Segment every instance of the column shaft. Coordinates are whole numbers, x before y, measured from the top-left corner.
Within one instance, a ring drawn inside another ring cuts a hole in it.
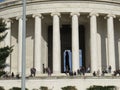
[[[52,13],[53,19],[53,73],[61,73],[61,57],[60,52],[61,54],[60,48],[61,50],[60,41],[60,33],[59,20],[59,13],[54,13],[53,15]]]
[[[115,51],[114,38],[114,31],[113,18],[115,16],[108,16],[107,23],[107,29],[108,43],[108,62],[110,66],[111,64],[112,70],[113,72],[115,69]]]
[[[34,47],[35,45],[35,49],[34,53],[35,51],[34,56],[34,61],[35,59],[34,63],[34,67],[35,67],[37,72],[42,73],[42,67],[41,54],[41,15],[36,15],[35,18],[35,40]]]
[[[19,23],[18,28],[18,73],[21,74],[21,71],[22,67],[21,69],[22,57],[22,18],[18,18],[18,25]]]
[[[90,47],[91,51],[90,49],[91,61],[91,72],[99,70],[98,69],[98,65],[97,62],[98,64],[97,53],[97,38],[96,40],[97,36],[97,21],[96,16],[98,15],[94,14],[91,14],[90,17]]]
[[[11,21],[8,19],[5,20],[6,26],[8,29],[6,30],[7,36],[5,38],[5,46],[9,46],[10,48],[11,44]],[[7,68],[6,66],[5,71],[10,72],[11,71],[11,67],[10,63],[11,65],[10,60],[10,55],[9,55],[6,60]]]
[[[71,13],[72,17],[72,67],[73,71],[77,71],[78,68],[79,70],[79,26],[78,17],[79,13]]]

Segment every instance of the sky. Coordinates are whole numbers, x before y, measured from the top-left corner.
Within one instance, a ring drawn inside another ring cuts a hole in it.
[[[0,0],[0,2],[1,2],[5,0]]]

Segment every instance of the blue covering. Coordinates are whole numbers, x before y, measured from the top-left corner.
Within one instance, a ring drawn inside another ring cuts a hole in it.
[[[65,50],[64,53],[64,73],[66,70],[66,65],[65,67],[66,63],[65,56],[66,56],[66,52],[68,52],[69,60],[70,71],[72,71],[72,52],[69,50]]]
[[[80,48],[79,53],[79,66],[82,67],[82,50]]]
[[[69,63],[70,71],[72,71],[72,54],[71,50],[65,50],[64,53],[64,73],[66,70],[66,60],[65,55],[66,57],[66,52],[68,52],[69,59]],[[79,50],[79,67],[82,67],[82,50]]]

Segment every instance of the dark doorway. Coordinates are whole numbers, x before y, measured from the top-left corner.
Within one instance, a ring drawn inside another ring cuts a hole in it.
[[[86,62],[85,57],[85,29],[84,25],[79,25],[79,50],[81,50],[82,54],[82,66],[86,67],[85,62],[86,64],[85,60]]]
[[[66,69],[65,67],[68,67],[64,65],[67,64],[65,63],[66,59],[65,61],[65,55],[66,55],[65,51],[67,51],[71,52],[72,47],[71,49],[72,45],[71,44],[71,25],[62,25],[61,30],[60,28],[61,32],[60,30],[61,36],[61,67],[62,73],[64,73]],[[69,63],[68,61],[69,64],[71,60],[70,57],[71,57],[69,54],[69,61],[68,59]],[[70,67],[70,64],[69,65]],[[70,68],[69,67],[69,69],[70,69]]]
[[[73,52],[71,51],[72,45],[71,37],[72,39],[71,32],[71,25],[62,25],[62,27],[60,29],[61,45],[61,70],[62,74],[65,70],[65,64],[64,58],[66,57],[64,55],[66,54],[64,54],[67,49],[69,52]],[[83,25],[79,25],[79,48],[82,52],[82,58],[81,56],[82,60],[82,66],[86,67],[85,66],[85,29]],[[52,26],[49,26],[48,29],[48,68],[49,66],[52,71],[53,69],[53,65],[52,67],[53,60],[52,62],[53,58],[52,52],[53,40],[52,42],[53,38],[53,35]],[[67,62],[66,65],[69,67],[67,68],[71,70],[71,68],[72,64],[71,66],[71,59],[69,62],[65,61]],[[73,54],[68,54],[71,55]]]
[[[53,65],[52,67],[53,61],[53,52],[52,54],[53,48],[52,50],[53,46],[52,48],[53,44],[53,33],[52,26],[49,26],[48,29],[48,66],[51,70],[53,73]]]

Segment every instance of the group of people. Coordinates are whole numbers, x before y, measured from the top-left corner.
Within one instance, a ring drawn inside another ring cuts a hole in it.
[[[70,76],[83,75],[84,76],[86,72],[89,73],[90,73],[90,67],[87,68],[87,71],[84,66],[82,66],[76,71],[71,71],[69,70],[65,71],[66,75],[70,74],[68,75]]]
[[[67,76],[69,75],[70,76],[83,75],[84,77],[85,73],[90,73],[91,71],[90,67],[89,66],[86,70],[86,68],[82,66],[83,67],[80,67],[77,71],[73,71],[69,70],[69,69],[65,72]],[[100,72],[99,68],[98,70],[93,72],[93,74],[92,72],[93,76],[103,76],[107,73],[111,73],[112,71],[112,67],[109,65],[108,69],[105,69]],[[43,73],[47,73],[49,77],[50,75],[51,77],[51,73],[52,73],[50,68],[49,67],[47,68],[44,67],[44,63],[43,66]],[[35,77],[36,75],[36,67],[35,69],[34,67],[30,69],[30,77]],[[111,74],[114,76],[119,75],[120,77],[120,69],[116,70]],[[20,78],[19,74],[15,75],[14,74],[12,71],[11,76],[12,78],[15,77],[19,79]],[[7,73],[5,76],[7,77]]]
[[[112,68],[110,64],[107,70],[107,68],[102,70],[101,74],[99,68],[98,70],[93,72],[93,76],[103,76],[108,73],[111,73]]]
[[[116,70],[115,70],[113,75],[115,76],[119,75],[120,77],[120,69]]]
[[[14,72],[13,72],[9,74],[7,72],[1,77],[6,78],[15,78],[19,79],[20,77],[19,73],[18,72],[15,76]],[[31,69],[30,67],[30,76],[28,77],[35,77],[36,75],[36,68],[32,67]],[[51,71],[49,67],[47,68],[43,68],[43,73],[48,73],[48,76],[51,76]]]
[[[52,73],[50,68],[48,66],[46,69],[43,63],[43,71],[44,75],[46,73],[49,75],[47,76],[51,76],[51,72]]]
[[[85,67],[81,66],[83,67],[80,67],[77,71],[78,75],[85,75],[86,71]]]
[[[31,71],[31,75],[29,76],[33,77],[34,76],[35,78],[36,74],[36,69],[35,68],[31,68],[30,73]],[[51,76],[51,72],[50,68],[45,68],[45,71],[42,73],[48,73],[48,76]]]
[[[94,70],[93,75],[94,76],[100,76],[100,70],[99,69],[95,72]]]
[[[70,71],[69,69],[65,72],[67,76],[68,75],[70,76],[83,75],[84,77],[85,73],[90,73],[91,72],[90,65],[87,69],[83,66],[82,66],[76,71]],[[106,69],[102,70],[101,74],[99,68],[98,70],[93,72],[93,76],[102,76],[100,75],[104,76],[105,73],[111,73],[112,68],[110,64],[108,68],[109,69]],[[43,73],[47,73],[49,77],[50,75],[51,77],[51,73],[52,73],[50,68],[49,67],[47,68],[44,67],[44,63],[43,66]],[[31,68],[30,70],[31,74],[30,76],[34,76],[35,78],[36,73],[36,69],[35,68]],[[113,75],[116,76],[118,73],[120,76],[120,70],[115,70],[117,71],[114,71]]]
[[[47,68],[43,68],[44,72],[42,73],[47,73],[49,77],[50,75],[51,77],[51,73],[52,73],[50,68],[49,67]]]
[[[5,74],[0,77],[3,78],[14,78],[19,79],[20,77],[21,76],[17,73],[15,76],[14,72],[8,73],[10,72],[5,72]]]
[[[48,73],[48,76],[51,76],[51,69],[49,67],[47,68],[45,68],[43,64],[43,73]],[[31,72],[30,76],[32,77],[35,77],[36,75],[36,69],[34,67],[30,69],[30,74]]]
[[[102,74],[101,75],[104,76],[106,74],[110,74],[114,76],[115,76],[119,75],[120,77],[120,69],[115,70],[112,74],[112,68],[110,64],[108,68],[109,69],[106,69],[102,70]],[[99,69],[96,73],[94,70],[93,75],[94,76],[100,76],[100,70]]]
[[[112,73],[112,68],[110,64],[108,68],[101,71],[98,69],[98,70],[93,72],[92,75],[95,76],[104,76],[106,74],[110,74],[114,76],[119,75],[120,77],[120,69],[116,70]],[[84,77],[85,73],[90,73],[91,71],[90,67],[89,66],[86,70],[86,68],[82,66],[83,67],[81,67],[76,71],[71,71],[69,70],[65,71],[65,73],[68,77],[68,74],[70,76],[83,75]]]

